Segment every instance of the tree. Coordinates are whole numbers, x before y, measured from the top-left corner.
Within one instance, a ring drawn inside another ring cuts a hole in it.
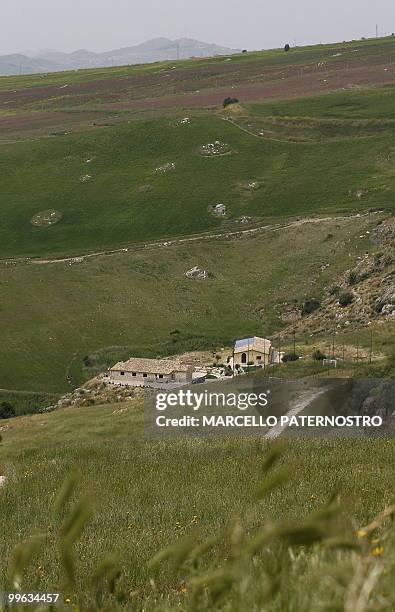
[[[287,42],[287,44],[285,44],[284,50],[285,52],[289,52],[290,50],[290,46]]]
[[[239,103],[239,100],[236,98],[228,97],[224,99],[223,104],[223,108],[225,108],[230,105]]]
[[[13,406],[7,402],[3,401],[0,405],[0,419],[6,419],[11,418],[15,416],[15,410]]]

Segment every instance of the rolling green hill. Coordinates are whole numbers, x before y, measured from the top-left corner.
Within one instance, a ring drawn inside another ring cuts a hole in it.
[[[3,324],[0,347],[1,389],[59,393],[81,383],[90,373],[84,369],[83,357],[99,354],[103,368],[121,354],[160,355],[225,344],[244,334],[273,334],[285,327],[278,309],[287,298],[297,301],[320,296],[364,254],[378,251],[365,233],[393,210],[395,199],[393,73],[389,60],[395,41],[391,38],[293,50],[288,54],[278,50],[238,56],[227,62],[222,58],[108,70],[1,79],[0,210],[0,313]],[[197,264],[211,272],[209,281],[201,283],[185,279],[185,271]],[[221,102],[226,95],[240,92],[240,104],[222,111]],[[226,204],[226,217],[214,216],[212,205]],[[207,156],[207,145],[217,142],[220,155]],[[300,226],[291,224],[305,218],[325,220]],[[380,331],[379,350],[391,354]],[[114,250],[115,254],[88,258],[84,255]],[[366,212],[384,210],[385,215],[363,217]],[[44,262],[68,256],[62,263]],[[177,342],[171,332],[177,329],[181,332]],[[332,329],[322,329],[322,335],[333,333]],[[39,264],[25,258],[42,258]]]
[[[324,138],[317,142],[278,142],[274,139],[258,138],[210,113],[204,116],[192,116],[188,125],[169,118],[135,122],[91,133],[5,145],[0,148],[0,168],[3,178],[0,187],[1,214],[0,253],[1,257],[71,255],[123,246],[133,243],[202,232],[220,226],[220,220],[209,213],[209,207],[220,202],[228,207],[227,219],[234,220],[244,215],[258,220],[291,216],[361,212],[373,208],[391,208],[394,202],[395,186],[393,137],[395,124],[375,125],[369,132],[367,126],[357,127],[349,138]],[[35,214],[51,209],[62,213],[62,218],[54,225],[38,226],[30,223]],[[216,141],[229,145],[229,154],[208,157],[200,154],[200,147]],[[247,189],[250,182],[258,183],[256,191]],[[174,168],[167,169],[166,164],[174,164]],[[254,116],[245,122],[254,121]]]
[[[126,253],[84,259],[78,262],[69,261],[45,264],[18,262],[0,264],[2,339],[0,346],[0,368],[3,388],[52,392],[63,391],[81,383],[91,372],[84,370],[83,357],[98,353],[101,357],[102,370],[127,355],[155,356],[195,349],[229,345],[237,336],[270,334],[287,326],[281,321],[279,305],[286,302],[301,303],[311,297],[321,298],[338,276],[354,265],[366,252],[374,253],[378,250],[367,235],[383,216],[373,214],[369,216],[327,220],[319,223],[297,224],[281,230],[281,224],[244,237],[203,240],[164,246],[131,249]],[[210,278],[202,282],[185,278],[184,274],[196,264],[210,272]],[[375,349],[390,353],[392,345],[382,346],[391,328],[388,323],[388,332],[379,325]],[[332,334],[335,323],[321,333]]]
[[[193,350],[226,351],[235,338],[256,335],[282,339],[282,349],[299,353],[301,360],[273,367],[270,375],[293,378],[331,374],[312,356],[315,349],[344,351],[338,375],[380,377],[393,376],[395,348],[393,317],[380,311],[383,287],[389,297],[394,277],[393,213],[395,200],[394,93],[391,54],[395,53],[395,37],[390,38],[247,54],[225,58],[0,79],[0,401],[11,402],[19,415],[38,411],[115,362],[133,356],[159,357]],[[393,503],[394,442],[387,438],[310,440],[293,438],[282,450],[260,438],[144,440],[141,391],[131,391],[127,402],[105,390],[93,407],[87,398],[78,406],[0,421],[0,592],[18,583],[24,591],[62,591],[62,609],[127,611],[220,610],[316,611],[319,600],[322,610],[393,610],[394,541],[389,509]],[[180,546],[162,555],[163,564],[148,565],[154,554],[176,541]],[[208,272],[204,281],[187,278],[184,273],[196,265]],[[344,284],[353,302],[341,308],[337,300]],[[223,111],[221,102],[228,95],[237,96],[241,103]],[[309,302],[319,306],[311,315],[293,317]],[[212,205],[226,204],[226,217],[214,216]],[[205,146],[214,142],[221,155],[207,156]],[[365,527],[387,507],[377,527]]]

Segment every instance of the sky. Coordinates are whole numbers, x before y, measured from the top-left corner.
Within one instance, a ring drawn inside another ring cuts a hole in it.
[[[348,40],[365,36],[374,36],[377,23],[381,35],[395,31],[395,0],[333,0],[326,2],[315,0],[143,0],[139,2],[132,0],[0,0],[0,54],[23,52],[28,50],[49,49],[72,51],[83,48],[95,51],[103,51],[132,45],[161,36],[172,38],[188,37],[235,48],[260,49],[282,46],[286,42],[302,44]]]

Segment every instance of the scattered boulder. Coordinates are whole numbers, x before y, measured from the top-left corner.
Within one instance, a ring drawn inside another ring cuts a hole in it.
[[[190,279],[201,280],[205,280],[209,277],[209,273],[204,269],[197,266],[195,266],[186,272],[185,271],[185,276]]]
[[[92,179],[92,176],[88,174],[86,175],[84,175],[80,177],[80,182],[82,182],[83,183],[88,181]]]
[[[176,169],[176,165],[175,162],[169,162],[165,164],[156,168],[154,172],[157,174],[164,174],[170,171],[174,171]]]
[[[220,203],[210,207],[210,209],[211,213],[217,216],[225,216],[227,211],[226,206],[225,204],[221,203]]]
[[[257,181],[250,181],[246,184],[245,188],[251,191],[254,191],[260,188],[260,183]]]
[[[46,227],[51,226],[59,222],[63,218],[63,213],[59,211],[52,209],[47,209],[49,210],[42,211],[35,214],[31,219],[31,224],[35,226]]]
[[[213,143],[209,143],[201,146],[199,150],[200,154],[207,157],[212,157],[219,156],[227,154],[231,152],[230,146],[226,143],[217,140]]]

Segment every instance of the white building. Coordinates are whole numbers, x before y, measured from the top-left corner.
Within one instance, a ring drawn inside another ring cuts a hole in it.
[[[263,367],[273,362],[273,351],[272,344],[270,340],[258,337],[249,337],[251,338],[240,339],[235,342],[233,353],[233,360],[234,366],[239,365],[259,365]]]
[[[193,367],[182,363],[176,360],[164,359],[131,358],[127,361],[118,363],[108,370],[106,377],[108,383],[123,386],[136,386],[140,387],[149,386],[154,386],[162,384],[186,384],[192,382],[192,377]]]

